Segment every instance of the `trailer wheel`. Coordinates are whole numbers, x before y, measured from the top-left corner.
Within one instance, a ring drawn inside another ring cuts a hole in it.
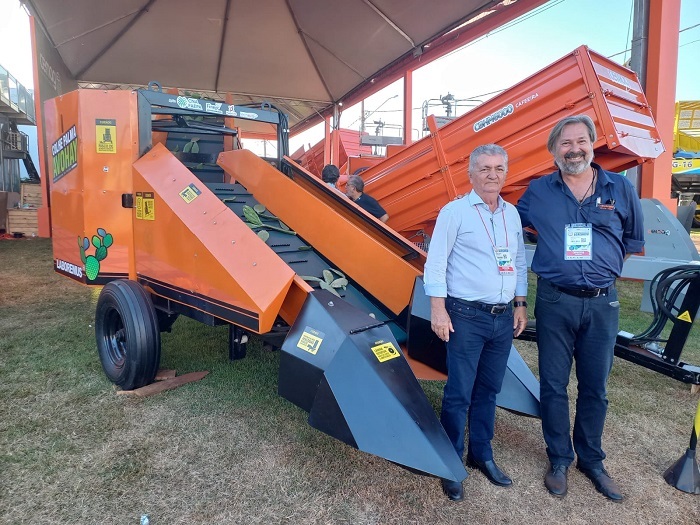
[[[96,341],[101,362],[106,375],[111,381],[125,390],[131,390],[151,383],[154,379],[160,363],[161,342],[156,313],[149,295],[140,284],[129,280],[117,280],[106,284],[101,292],[97,303],[95,324],[96,328]]]

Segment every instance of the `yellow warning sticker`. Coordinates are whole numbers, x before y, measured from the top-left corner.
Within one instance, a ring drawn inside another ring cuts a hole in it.
[[[155,220],[155,201],[153,192],[136,192],[136,218],[142,220]]]
[[[306,326],[297,344],[297,347],[314,355],[317,353],[325,335],[324,333]]]
[[[379,361],[379,362],[383,362],[400,356],[399,352],[398,352],[393,343],[389,342],[378,341],[371,349]]]
[[[687,312],[687,310],[681,314],[677,317],[678,319],[689,323],[693,323],[688,310]]]
[[[201,194],[201,191],[193,184],[189,184],[186,188],[182,190],[179,194],[184,201],[189,204]]]
[[[116,154],[117,152],[116,139],[116,119],[96,119],[96,153],[105,153]]]

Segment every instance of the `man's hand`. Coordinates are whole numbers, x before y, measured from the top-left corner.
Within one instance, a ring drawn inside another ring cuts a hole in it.
[[[435,334],[442,340],[446,342],[449,341],[449,334],[454,331],[449,315],[446,310],[445,305],[445,298],[439,297],[431,297],[431,327]]]
[[[523,331],[526,327],[527,323],[527,308],[528,307],[524,306],[514,308],[514,320],[513,325],[514,333],[514,337],[518,337]]]

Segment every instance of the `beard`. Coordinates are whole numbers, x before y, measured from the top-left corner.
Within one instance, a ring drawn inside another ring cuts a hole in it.
[[[579,157],[579,153],[567,153],[563,158],[555,155],[555,163],[563,173],[577,175],[582,173],[589,168],[594,157],[593,152],[584,153],[582,161]]]

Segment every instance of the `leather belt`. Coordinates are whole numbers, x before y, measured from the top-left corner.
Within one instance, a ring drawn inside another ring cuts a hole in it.
[[[551,287],[565,294],[583,298],[592,298],[602,296],[606,296],[614,289],[614,285],[602,288],[594,288],[590,289],[582,288],[571,288],[559,286],[549,282]]]
[[[485,303],[477,301],[472,301],[456,298],[451,298],[463,305],[473,307],[478,309],[489,313],[494,315],[499,314],[503,314],[509,309],[510,305],[509,303],[499,304],[495,304]]]

